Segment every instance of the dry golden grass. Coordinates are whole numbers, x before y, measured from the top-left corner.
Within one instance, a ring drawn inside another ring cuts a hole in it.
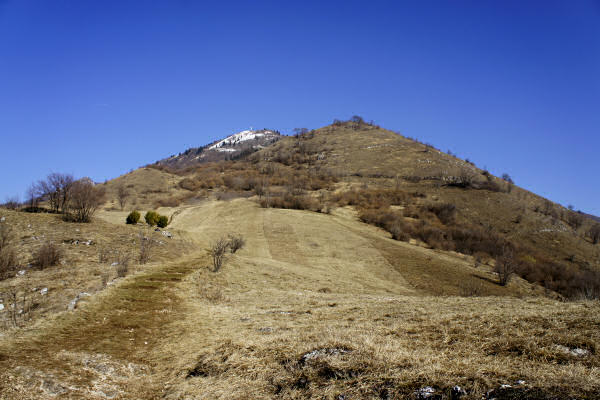
[[[0,212],[17,230],[19,256],[25,265],[44,240],[56,241],[65,251],[65,264],[39,271],[28,269],[25,275],[0,282],[0,292],[10,287],[37,288],[34,309],[14,328],[8,325],[6,309],[0,313],[6,325],[0,337],[0,398],[21,399],[70,398],[165,399],[362,398],[416,398],[415,391],[430,385],[447,399],[454,384],[467,390],[466,399],[478,399],[505,383],[514,387],[494,394],[496,398],[538,399],[599,398],[600,303],[588,301],[560,302],[556,294],[518,278],[501,287],[489,259],[479,263],[471,256],[433,249],[413,238],[409,243],[394,241],[384,230],[359,222],[355,207],[330,207],[331,215],[299,210],[260,208],[256,199],[213,200],[224,190],[244,190],[249,178],[260,184],[266,177],[273,191],[309,190],[306,196],[320,202],[335,191],[400,189],[409,195],[390,209],[405,214],[432,204],[451,203],[457,205],[456,223],[486,226],[516,242],[528,244],[550,259],[585,261],[589,268],[599,268],[597,248],[539,210],[542,199],[517,187],[510,193],[442,187],[434,180],[416,181],[400,177],[436,175],[441,169],[452,175],[461,169],[478,170],[463,161],[377,127],[344,125],[324,128],[303,139],[286,138],[257,154],[255,160],[209,165],[202,170],[190,169],[203,193],[180,188],[181,176],[150,168],[141,169],[106,183],[110,200],[92,224],[68,224],[55,215]],[[177,206],[158,208],[159,213],[173,218],[168,230],[176,235],[171,242],[154,232],[148,233],[163,241],[152,263],[142,266],[132,263],[127,278],[115,280],[110,261],[98,262],[99,248],[109,248],[108,260],[126,252],[135,253],[138,228],[123,224],[129,209],[136,208],[143,214],[159,200],[191,194],[203,200],[192,198]],[[213,274],[207,250],[211,242],[232,232],[245,238],[245,248],[228,255],[220,272]],[[136,205],[129,203],[123,212],[117,210],[116,189],[121,183],[135,193]],[[66,311],[69,302],[81,292],[88,292],[75,311]],[[91,239],[96,245],[68,244],[63,241]],[[232,184],[220,187],[204,182],[205,178]],[[47,295],[38,294],[42,287],[49,287]]]
[[[184,244],[175,244],[162,258],[84,300],[75,312],[58,312],[18,330],[6,331],[0,342],[0,393],[7,398],[121,398],[125,399],[240,398],[404,398],[425,385],[447,394],[453,385],[464,387],[471,400],[500,385],[526,381],[517,388],[533,395],[556,394],[558,398],[580,397],[595,398],[600,386],[598,355],[600,308],[597,302],[559,302],[542,296],[543,291],[517,278],[506,287],[498,286],[489,266],[473,267],[472,258],[391,240],[384,231],[358,222],[352,208],[337,209],[332,216],[297,210],[262,209],[251,200],[238,199],[227,202],[211,201],[179,209],[169,230],[188,233],[193,242],[190,255],[182,255]],[[121,227],[97,220],[93,225],[74,225],[56,221],[56,216],[11,213],[8,217],[42,225],[56,223],[65,232],[69,228],[100,230],[106,237],[133,234],[136,229],[125,226],[120,215],[114,219]],[[227,258],[220,273],[210,272],[206,249],[212,239],[230,233],[240,233],[246,240],[246,247]],[[459,297],[463,281],[477,278],[479,297]],[[586,350],[584,357],[567,354],[561,346]],[[94,274],[82,266],[80,279]],[[37,272],[58,272],[66,266]],[[59,276],[47,277],[60,283]]]
[[[129,273],[134,273],[142,268],[136,261],[139,251],[139,236],[140,232],[158,242],[153,255],[153,260],[157,262],[172,258],[179,254],[184,245],[178,240],[170,240],[155,232],[149,231],[144,227],[127,226],[123,223],[117,227],[98,218],[91,224],[80,224],[64,222],[59,215],[49,214],[32,214],[1,210],[1,214],[6,218],[4,223],[11,226],[15,235],[15,243],[20,265],[10,279],[0,281],[0,292],[5,303],[9,292],[14,289],[22,295],[26,294],[27,302],[33,302],[34,306],[31,311],[19,319],[19,326],[29,326],[58,312],[67,310],[69,302],[80,293],[94,294],[101,291],[117,277],[116,265],[111,265],[126,258],[130,258]],[[53,243],[63,255],[60,264],[40,270],[34,264],[34,255],[45,243]],[[9,322],[6,303],[4,313],[0,313],[0,326],[11,329],[13,324]]]
[[[186,195],[186,191],[179,189],[178,183],[182,178],[176,175],[172,174],[152,168],[141,168],[109,181],[103,184],[106,190],[106,195],[107,201],[103,208],[113,211],[120,211],[120,207],[117,194],[119,186],[124,186],[130,196],[127,198],[124,210],[143,209],[150,209],[154,207],[156,202],[160,199],[166,200],[171,198]]]

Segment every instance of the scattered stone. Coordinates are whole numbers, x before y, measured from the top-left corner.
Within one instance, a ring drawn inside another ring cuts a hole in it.
[[[40,291],[41,296],[42,295],[46,295],[48,293],[48,289],[46,286],[44,289],[43,287]]]
[[[570,348],[566,346],[560,345],[556,345],[555,348],[560,351],[566,354],[568,354],[577,357],[584,357],[588,355],[589,351],[585,349],[579,348]]]
[[[166,231],[162,231],[162,235],[169,238],[172,238],[172,234],[170,232]]]
[[[430,398],[434,396],[436,391],[433,387],[429,386],[426,386],[414,392],[415,395],[417,399],[426,399]]]
[[[262,327],[264,328],[259,328],[258,331],[264,333],[269,333],[273,331],[274,330],[270,327]]]
[[[526,381],[524,380],[517,380],[516,383],[516,385],[525,385],[526,383]]]
[[[0,218],[0,222],[5,222],[6,218],[4,216]]]
[[[78,302],[82,299],[81,298],[90,296],[90,294],[85,292],[81,292],[83,293],[80,293],[69,303],[68,308],[69,311],[74,311],[77,306]]]
[[[91,392],[92,393],[97,395],[103,398],[109,399],[113,399],[119,395],[119,390],[115,387],[112,385],[103,384],[103,385],[98,386],[95,391]]]
[[[587,355],[588,355],[589,351],[585,349],[577,348],[571,350],[571,354],[572,354],[578,357],[583,357]]]
[[[26,271],[24,270],[19,270],[17,274],[17,276],[21,276],[25,275]]]
[[[116,262],[111,263],[111,266],[116,266],[120,263]]]
[[[4,310],[5,307],[3,303],[2,305],[0,302],[0,311]]]
[[[500,387],[500,389],[507,389],[512,387],[511,385],[507,384],[502,384]]]
[[[55,396],[57,396],[63,394],[67,392],[67,388],[61,384],[57,383],[50,379],[44,379],[41,384],[41,388],[49,394]]]
[[[460,387],[461,386],[455,385],[451,390],[451,397],[450,395],[451,400],[457,400],[466,395],[467,394],[465,390]]]
[[[346,349],[340,348],[324,348],[320,349],[316,349],[305,354],[301,356],[300,362],[302,363],[322,357],[329,356],[336,356],[342,354],[350,353],[351,351]]]

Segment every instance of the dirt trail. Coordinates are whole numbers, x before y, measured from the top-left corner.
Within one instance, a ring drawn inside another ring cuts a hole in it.
[[[10,399],[44,398],[57,395],[61,398],[109,398],[114,395],[120,395],[126,398],[153,398],[160,390],[152,376],[154,370],[152,350],[163,338],[164,327],[175,319],[181,318],[182,305],[175,289],[180,282],[194,270],[199,261],[199,257],[185,257],[176,262],[153,266],[146,271],[127,278],[81,305],[75,312],[65,313],[38,330],[27,332],[13,340],[3,342],[0,346],[0,393]]]

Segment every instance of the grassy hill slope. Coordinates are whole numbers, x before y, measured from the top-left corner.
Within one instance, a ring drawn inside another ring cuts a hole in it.
[[[387,238],[383,230],[358,222],[348,208],[329,215],[299,210],[266,209],[247,199],[212,201],[180,208],[169,229],[191,237],[189,252],[143,266],[137,272],[94,294],[74,311],[45,316],[25,329],[8,331],[0,342],[0,393],[11,398],[210,398],[370,398],[405,397],[428,385],[447,396],[455,384],[467,389],[469,398],[477,398],[502,384],[512,384],[518,396],[556,394],[561,398],[573,395],[592,397],[599,387],[597,346],[599,339],[595,324],[600,315],[597,302],[558,302],[544,297],[537,287],[517,279],[504,288],[497,285],[488,267],[473,268],[471,260],[455,253],[433,250]],[[232,232],[241,233],[247,240],[245,248],[228,257],[221,272],[213,273],[205,250],[214,239]],[[461,282],[476,280],[485,296],[461,297]],[[583,357],[569,353],[573,348],[586,351]],[[171,245],[180,246],[175,237]]]
[[[439,398],[451,398],[454,385],[460,386],[468,399],[600,398],[598,304],[594,279],[600,269],[599,247],[584,235],[592,221],[489,174],[467,162],[368,123],[345,122],[281,140],[241,159],[171,169],[161,166],[142,168],[103,184],[109,199],[90,224],[65,223],[59,216],[0,210],[22,264],[32,263],[42,243],[53,242],[63,250],[62,263],[41,270],[33,265],[1,281],[0,397],[19,399],[64,398],[118,399],[245,398],[422,398],[430,389]],[[170,238],[141,226],[125,226],[125,216],[134,207],[143,213],[153,208],[170,217]],[[247,244],[234,254],[228,253],[222,270],[214,273],[207,249],[217,240],[230,234],[242,235]],[[509,249],[519,273],[505,285],[500,285],[495,267]],[[138,263],[140,250],[145,243],[155,243],[150,263]],[[130,191],[123,211],[117,201],[119,187]],[[126,278],[116,274],[126,255],[130,260]],[[18,315],[16,326],[10,316]]]

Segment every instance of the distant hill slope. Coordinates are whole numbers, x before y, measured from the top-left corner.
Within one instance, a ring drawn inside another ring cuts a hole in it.
[[[235,159],[245,154],[251,153],[268,146],[279,140],[281,136],[279,132],[273,130],[263,129],[261,130],[245,130],[231,135],[219,141],[200,147],[191,148],[182,153],[158,161],[157,164],[165,166],[174,169],[181,169],[201,163]]]
[[[509,178],[501,179],[465,160],[438,150],[434,147],[363,121],[345,121],[293,136],[283,136],[271,131],[244,131],[208,145],[150,165],[147,171],[138,171],[109,182],[107,186],[124,185],[131,189],[134,207],[168,207],[192,205],[206,199],[230,199],[234,197],[252,197],[264,207],[302,209],[327,213],[348,205],[356,209],[358,219],[382,228],[398,240],[410,241],[436,249],[466,254],[491,263],[504,252],[507,245],[520,248],[517,256],[521,277],[574,297],[591,282],[600,291],[600,254],[587,233],[595,221],[515,185]],[[161,171],[154,179],[150,179],[152,169]]]

